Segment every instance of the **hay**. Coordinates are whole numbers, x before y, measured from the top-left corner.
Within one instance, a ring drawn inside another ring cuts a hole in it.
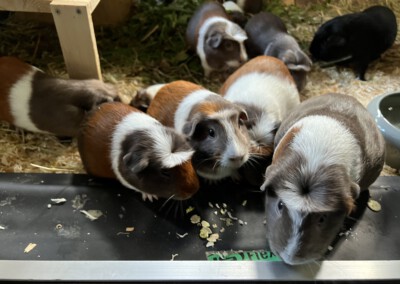
[[[185,25],[193,11],[202,1],[190,0],[175,0],[170,6],[157,5],[154,1],[142,1],[135,7],[133,17],[124,25],[112,28],[96,27],[96,34],[104,80],[116,85],[124,101],[128,102],[140,88],[153,83],[167,82],[178,79],[184,79],[199,83],[215,91],[221,83],[221,77],[216,76],[211,79],[204,79],[199,59],[193,54],[188,53],[184,40]],[[55,136],[29,133],[22,133],[5,123],[0,123],[0,172],[40,172],[63,173],[84,173],[74,139],[71,143],[62,143]],[[395,45],[383,55],[382,59],[372,64],[366,74],[368,81],[364,82],[355,79],[351,69],[333,67],[322,69],[315,65],[309,75],[307,85],[301,94],[303,99],[331,92],[343,93],[354,96],[365,106],[375,96],[388,92],[400,91],[400,38],[398,35]],[[47,73],[60,77],[67,77],[57,36],[54,26],[34,23],[21,23],[12,17],[0,24],[0,55],[11,55],[16,56],[42,69]],[[400,20],[400,4],[397,0],[374,1],[343,0],[303,7],[289,6],[282,6],[278,0],[268,1],[266,9],[280,16],[286,23],[289,31],[299,42],[303,49],[307,50],[314,33],[321,23],[335,16],[360,10],[372,5],[381,4],[391,7]],[[381,175],[397,175],[396,171],[386,166]]]

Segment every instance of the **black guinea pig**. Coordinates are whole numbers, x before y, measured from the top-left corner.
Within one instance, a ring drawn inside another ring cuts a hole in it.
[[[348,14],[336,17],[324,23],[317,31],[310,45],[310,51],[315,60],[320,61],[341,61],[341,59],[347,59],[354,67],[357,77],[362,80],[365,80],[365,73],[368,67],[369,63],[379,58],[381,54],[393,45],[397,34],[397,23],[395,15],[391,9],[383,6],[372,6],[361,12]]]

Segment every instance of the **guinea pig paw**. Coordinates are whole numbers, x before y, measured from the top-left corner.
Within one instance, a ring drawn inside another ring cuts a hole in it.
[[[142,193],[142,197],[143,201],[146,201],[147,199],[151,202],[153,202],[153,199],[158,200],[158,197],[155,195],[148,194],[146,193]]]

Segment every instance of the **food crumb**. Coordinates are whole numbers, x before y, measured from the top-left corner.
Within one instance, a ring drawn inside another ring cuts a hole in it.
[[[218,227],[218,225],[216,224],[212,224],[212,226],[214,229]]]
[[[5,227],[0,225],[0,230],[5,230],[7,228]]]
[[[54,204],[60,204],[60,205],[65,203],[67,200],[64,198],[51,198],[51,200],[53,203]]]
[[[207,242],[206,247],[214,247],[214,242],[209,242],[211,241]]]
[[[133,232],[134,231],[134,227],[126,227],[126,230],[124,231],[129,232]]]
[[[53,206],[51,204],[47,204],[47,208],[49,209]]]
[[[210,226],[209,222],[208,222],[204,220],[202,221],[201,222],[202,227],[210,227]]]
[[[191,206],[187,208],[186,211],[187,214],[191,212],[195,209],[195,208]]]
[[[84,210],[80,210],[80,212],[84,214],[86,217],[92,221],[96,220],[104,214],[99,210],[87,210],[89,211]]]
[[[328,246],[328,250],[331,251],[333,250],[333,247],[332,246]]]
[[[24,253],[28,253],[34,249],[37,245],[38,244],[33,243],[29,243],[24,250]]]
[[[381,206],[379,202],[375,200],[371,199],[370,198],[367,204],[369,209],[370,209],[375,212],[379,212],[381,210]]]
[[[214,208],[213,204],[210,202],[208,202],[208,204],[210,208]]]
[[[176,257],[180,254],[172,254],[172,256],[170,260],[170,261],[174,261],[175,257]]]
[[[188,234],[189,233],[185,233],[181,235],[182,234],[176,233],[177,237],[182,238],[186,237]]]
[[[247,205],[247,200],[244,200],[242,203],[242,205],[243,207]]]
[[[190,220],[192,224],[196,224],[200,223],[201,219],[199,215],[195,214],[196,215],[192,215],[190,219]]]

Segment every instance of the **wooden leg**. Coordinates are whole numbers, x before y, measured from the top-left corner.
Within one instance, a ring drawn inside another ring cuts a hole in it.
[[[101,74],[100,65],[97,47],[91,14],[99,1],[87,0],[72,1],[60,0],[53,0],[50,5],[57,31],[67,70],[70,78],[77,79],[102,79]]]

